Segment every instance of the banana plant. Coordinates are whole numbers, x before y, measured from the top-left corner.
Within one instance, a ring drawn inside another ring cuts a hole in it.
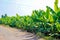
[[[2,18],[0,18],[0,24],[2,24]]]
[[[44,21],[45,17],[45,11],[43,10],[34,10],[32,13],[32,17],[34,21],[39,22],[40,22]]]
[[[47,6],[46,5],[47,10],[46,8],[46,18],[48,19],[45,19],[51,22],[54,22],[54,20],[51,12],[49,7]]]
[[[60,23],[58,22],[54,23],[56,24],[57,31],[60,32]]]
[[[54,11],[57,13],[59,11],[58,4],[58,0],[55,0],[54,5]]]
[[[56,13],[57,17],[57,22],[60,22],[60,8],[58,6],[58,0],[55,0],[54,5],[54,9]]]
[[[47,5],[47,9],[49,9],[50,14],[52,17],[54,21],[55,23],[57,19],[57,14],[56,13],[53,9],[48,6]],[[50,15],[45,15],[48,16]],[[48,14],[47,12],[46,14]],[[47,10],[46,9],[46,11],[47,11]]]

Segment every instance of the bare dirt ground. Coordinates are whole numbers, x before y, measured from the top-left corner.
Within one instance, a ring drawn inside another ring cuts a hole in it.
[[[2,25],[0,25],[0,40],[38,40],[38,39],[34,34],[26,32],[27,31],[22,31],[18,29],[13,28],[4,26]]]

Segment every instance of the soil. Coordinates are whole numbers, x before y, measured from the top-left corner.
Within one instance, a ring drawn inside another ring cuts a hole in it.
[[[19,29],[9,27],[2,25],[0,25],[0,40],[38,40],[38,37],[37,39],[36,35],[33,34],[25,31],[23,31]]]

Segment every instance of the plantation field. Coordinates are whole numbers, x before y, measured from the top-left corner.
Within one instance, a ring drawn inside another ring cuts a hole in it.
[[[8,25],[13,28],[18,28],[19,29],[26,30],[28,32],[33,33],[41,37],[47,37],[45,36],[51,37],[57,39],[59,39],[60,37],[60,8],[58,6],[58,0],[55,0],[54,5],[54,9],[50,8],[52,7],[46,6],[46,10],[45,11],[40,9],[38,10],[33,10],[31,16],[27,15],[28,16],[21,16],[17,14],[15,15],[17,16],[11,16],[11,17],[6,14],[5,15],[1,15],[0,22],[0,24],[3,24]],[[53,40],[53,39],[52,38],[52,40]]]

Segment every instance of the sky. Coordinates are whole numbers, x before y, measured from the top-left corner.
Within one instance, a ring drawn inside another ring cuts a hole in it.
[[[5,14],[7,14],[9,16],[15,16],[17,12],[19,15],[24,15],[22,16],[27,15],[31,15],[32,11],[33,10],[37,9],[36,10],[42,9],[45,10],[46,8],[46,6],[50,6],[51,8],[55,7],[53,6],[54,4],[54,0],[0,0],[0,15]],[[59,4],[60,4],[60,3],[59,2]]]

